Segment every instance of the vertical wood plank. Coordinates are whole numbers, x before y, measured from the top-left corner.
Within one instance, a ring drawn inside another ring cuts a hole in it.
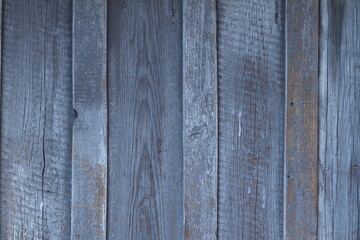
[[[360,97],[360,27],[359,23],[360,1],[330,0],[323,0],[321,4],[321,39],[320,106],[320,153],[319,184],[320,188],[319,213],[319,239],[329,240],[342,239],[359,239],[359,220],[360,174],[359,170],[360,162],[360,107],[359,103]]]
[[[71,219],[72,239],[106,239],[106,217],[107,195],[107,89],[106,66],[107,61],[106,48],[106,24],[107,2],[102,0],[86,1],[88,0],[77,0],[73,2],[73,106],[76,116],[73,127],[73,147],[72,170],[72,208]]]
[[[182,11],[182,0],[109,0],[108,46],[109,105],[109,156],[109,198],[108,219],[109,239],[158,239],[162,240],[175,239],[182,239],[183,225],[183,214],[182,201],[183,197],[182,166],[182,53],[182,25],[181,21]]]
[[[71,3],[67,0],[30,0],[26,1],[14,0],[3,0],[2,43],[2,69],[1,150],[0,173],[1,178],[0,227],[0,239],[70,239],[71,181],[71,131],[72,117],[71,88]]]
[[[218,135],[217,120],[218,116],[217,89],[217,69],[216,36],[216,0],[204,0],[200,1],[190,0],[185,0],[183,12],[183,112],[183,137],[184,171],[184,207],[185,221],[184,238],[189,240],[212,239],[216,239],[217,229],[217,187],[218,163],[217,158],[218,152],[217,141]]]
[[[263,0],[259,1],[237,0],[218,0],[218,70],[219,92],[219,222],[218,239],[281,239],[283,235],[283,198],[284,136],[285,70],[285,5],[284,1]]]
[[[318,193],[318,93],[319,85],[318,76],[319,4],[319,0],[288,0],[287,5],[287,78],[286,131],[286,163],[285,178],[286,182],[285,213],[285,233],[286,239],[317,239]]]
[[[3,7],[3,0],[0,0],[0,117],[1,119],[1,109],[2,103],[1,105],[2,87],[1,89],[2,83],[2,65],[1,61],[2,55],[2,29]],[[1,134],[0,136],[0,148],[1,146]],[[1,183],[0,185],[0,197],[1,195]],[[0,135],[1,133],[1,125],[0,126]],[[1,174],[0,176],[0,183],[1,181]],[[1,154],[0,156],[0,162],[1,160]],[[1,153],[1,148],[0,150],[0,155]],[[1,120],[0,119],[0,124],[1,124]],[[1,200],[1,196],[0,198]]]

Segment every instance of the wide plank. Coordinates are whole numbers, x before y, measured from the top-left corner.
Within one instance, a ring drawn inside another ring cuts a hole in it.
[[[107,79],[106,72],[107,66],[106,41],[107,6],[106,1],[100,0],[75,0],[73,4],[73,102],[74,113],[76,118],[73,125],[72,160],[72,202],[71,221],[72,239],[101,240],[106,240],[107,183]]]
[[[360,60],[360,27],[359,22],[360,2],[355,0],[350,1],[340,0],[326,0],[321,2],[321,40],[320,51],[321,55],[320,88],[320,141],[319,194],[319,222],[318,231],[320,240],[353,239],[360,239],[359,229],[360,165]]]
[[[181,0],[108,0],[108,58],[109,102],[109,173],[108,196],[108,239],[157,239],[161,240],[176,239],[182,239],[183,225],[183,210],[182,206],[183,192],[182,169],[183,164],[182,155],[182,43],[182,7]]]
[[[289,0],[287,3],[287,61],[286,65],[287,77],[286,119],[286,129],[285,184],[285,238],[293,240],[308,240],[317,239],[318,203],[318,126],[319,122],[318,109],[318,94],[319,86],[318,75],[319,15],[319,0]]]
[[[2,33],[2,51],[1,138],[1,150],[0,173],[1,178],[0,219],[0,239],[70,239],[71,183],[71,136],[72,114],[71,89],[71,0],[29,0],[25,1],[17,0],[3,0]]]
[[[219,170],[218,239],[281,239],[283,235],[283,194],[284,142],[285,64],[285,1],[263,0],[256,1],[240,0],[218,0],[218,28],[218,70],[219,92]]]

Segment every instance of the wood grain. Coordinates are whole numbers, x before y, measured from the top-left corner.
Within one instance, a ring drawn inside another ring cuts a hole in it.
[[[1,152],[0,170],[1,182],[0,223],[0,239],[70,239],[71,169],[71,131],[72,115],[71,92],[71,5],[69,0],[31,0],[25,1],[3,0],[2,35],[2,67]]]
[[[286,128],[286,166],[285,175],[286,183],[285,214],[285,238],[298,240],[302,239],[306,240],[317,239],[318,193],[318,91],[319,87],[318,74],[318,70],[319,0],[289,0],[287,4],[287,77]]]
[[[212,0],[204,0],[200,1],[190,0],[185,0],[183,12],[183,88],[183,149],[184,155],[184,208],[185,220],[184,239],[193,240],[205,240],[216,239],[217,225],[217,175],[218,171],[217,167],[218,163],[217,158],[218,153],[217,146],[218,129],[217,126],[218,111],[217,94],[217,65],[216,42],[216,1]]]
[[[360,66],[359,62],[360,50],[360,27],[359,23],[360,1],[328,0],[321,2],[321,45],[320,100],[320,153],[319,184],[320,188],[319,213],[319,239],[333,240],[338,239],[359,239],[359,196],[360,172],[359,168],[360,162],[360,109],[359,105],[360,93]]]
[[[72,177],[72,219],[71,223],[72,235],[72,239],[89,239],[106,240],[107,178],[107,85],[106,70],[107,56],[106,52],[107,6],[106,1],[100,0],[75,0],[73,6],[73,106],[76,117],[73,127]]]
[[[218,19],[218,67],[219,89],[219,208],[218,239],[281,239],[283,235],[283,196],[284,128],[285,76],[284,68],[285,60],[285,5],[283,1],[251,1],[243,0],[239,1],[219,0],[217,9]]]
[[[183,197],[182,166],[182,97],[181,18],[182,8],[180,0],[128,0],[122,1],[108,0],[108,29],[109,123],[109,148],[108,231],[109,239],[182,239],[183,225],[183,216],[182,201]]]

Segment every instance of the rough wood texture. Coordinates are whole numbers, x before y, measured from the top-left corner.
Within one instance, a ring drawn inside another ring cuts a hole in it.
[[[359,63],[360,49],[360,27],[359,23],[360,1],[330,0],[323,0],[321,6],[322,19],[321,26],[321,60],[320,93],[320,163],[319,172],[320,176],[319,227],[319,239],[323,240],[348,239],[359,239],[359,199],[360,195],[359,188],[360,172],[359,168],[360,164],[360,103],[360,67]]]
[[[205,240],[216,239],[217,225],[217,180],[218,166],[217,157],[218,153],[217,148],[217,139],[218,135],[217,122],[218,115],[217,90],[217,65],[216,42],[216,0],[203,0],[199,1],[191,0],[185,0],[183,12],[183,106],[183,131],[184,175],[184,208],[185,220],[184,239],[195,240]]]
[[[1,57],[0,210],[0,239],[121,239],[125,240],[142,239],[178,240],[253,239],[325,240],[360,239],[360,106],[359,102],[360,88],[360,26],[359,22],[360,0],[348,0],[99,0],[0,0]]]
[[[72,114],[71,91],[71,5],[69,0],[29,0],[25,1],[3,0],[2,49],[2,67],[1,152],[0,171],[1,175],[0,230],[0,239],[70,239],[71,169],[71,132]]]
[[[181,15],[182,11],[181,0],[127,0],[123,1],[109,0],[108,27],[109,101],[109,156],[109,168],[108,233],[109,239],[182,239],[183,221],[182,196],[183,196],[182,167],[182,104],[181,91],[182,87],[181,28]]]
[[[281,239],[283,234],[283,199],[284,125],[285,80],[284,66],[285,62],[285,42],[284,35],[285,5],[283,1],[218,0],[218,67],[219,89],[219,224],[218,235],[219,239]]]
[[[286,164],[285,176],[286,182],[285,215],[285,233],[286,239],[300,239],[309,240],[317,238],[318,185],[318,86],[318,46],[319,0],[289,0],[287,3],[287,103],[286,108],[287,112],[286,117]]]
[[[2,88],[2,66],[1,62],[2,54],[2,22],[3,14],[2,16],[3,6],[3,0],[0,0],[0,133],[1,131],[1,116],[2,108],[1,110],[2,104],[1,105]],[[1,194],[1,174],[0,176],[0,196]],[[1,146],[1,134],[0,136],[0,148]],[[0,162],[1,160],[1,149],[0,151]],[[0,237],[1,235],[1,226],[0,228]],[[1,196],[0,198],[0,205],[1,203]],[[0,211],[1,209],[1,204],[0,206]],[[0,165],[1,167],[1,162]],[[0,171],[1,173],[1,169]]]
[[[106,1],[100,0],[75,0],[73,6],[73,105],[76,116],[73,128],[72,184],[72,219],[71,223],[72,239],[89,239],[106,240],[107,178],[107,110],[106,47],[106,17],[107,8]]]

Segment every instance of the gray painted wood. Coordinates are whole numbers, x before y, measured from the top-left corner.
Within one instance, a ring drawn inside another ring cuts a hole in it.
[[[71,5],[69,0],[29,0],[25,1],[3,0],[2,43],[2,68],[1,151],[0,172],[1,176],[0,227],[0,239],[70,239],[71,169],[71,130],[72,114],[71,91]]]
[[[318,68],[319,64],[318,60],[319,10],[319,0],[288,0],[287,5],[287,63],[286,67],[287,73],[286,126],[286,161],[285,178],[286,182],[285,211],[285,239],[301,239],[308,240],[317,239],[318,203],[318,99],[319,82],[318,79]]]
[[[109,170],[108,201],[108,233],[109,239],[182,239],[183,225],[183,211],[182,204],[183,194],[182,165],[182,50],[181,17],[182,11],[181,0],[128,0],[122,1],[108,0],[108,46],[109,112]]]
[[[285,5],[283,1],[251,1],[243,0],[239,1],[219,0],[217,9],[218,19],[218,70],[219,92],[219,200],[218,239],[281,239],[283,235],[283,196],[284,128],[285,76],[284,68],[285,64]]]
[[[183,12],[183,120],[184,186],[184,208],[185,220],[184,239],[193,240],[205,240],[216,239],[217,225],[217,182],[218,164],[217,157],[218,153],[217,144],[218,133],[217,124],[218,113],[217,92],[217,70],[216,37],[216,0],[203,0],[199,1],[191,0],[185,0]]]
[[[107,6],[106,1],[100,0],[86,1],[88,0],[77,0],[73,2],[73,106],[76,116],[73,127],[73,133],[72,178],[72,200],[71,225],[72,239],[82,239],[86,240],[95,239],[106,239],[107,180],[107,85],[106,70],[107,66],[106,41]]]
[[[0,163],[1,161],[1,120],[2,106],[1,101],[2,97],[2,66],[1,62],[2,54],[2,23],[3,13],[2,15],[3,9],[3,0],[0,0]],[[0,175],[0,217],[1,215],[1,174]],[[0,237],[1,235],[1,224],[0,226]],[[1,162],[0,165],[1,167]],[[1,173],[1,169],[0,172]]]
[[[359,63],[360,49],[360,27],[359,23],[360,1],[328,0],[322,1],[321,8],[322,17],[321,46],[320,105],[320,153],[319,184],[320,188],[319,213],[319,239],[323,240],[348,239],[359,239],[359,201],[360,193],[359,189],[360,177],[359,167],[360,163],[360,109],[359,105],[360,93],[360,67]]]
[[[87,0],[0,0],[1,51],[1,90],[0,239],[189,239],[317,239],[322,240],[359,239],[359,174],[360,156],[359,57],[360,36],[358,17],[360,2],[353,0],[321,0],[321,24],[319,30],[319,0],[237,0],[127,0],[121,1]]]

